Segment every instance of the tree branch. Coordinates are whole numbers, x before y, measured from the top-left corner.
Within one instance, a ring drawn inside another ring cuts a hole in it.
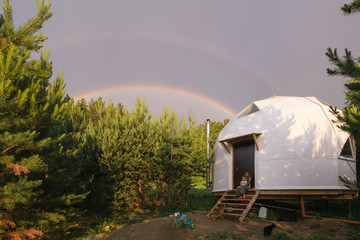
[[[0,153],[1,154],[3,154],[15,147],[17,146],[15,145],[16,146],[12,146],[6,149]]]
[[[2,51],[12,45],[10,44],[17,41],[17,39],[18,39],[31,27],[36,24],[36,23],[42,19],[42,16],[40,17],[35,21],[31,24],[25,28],[16,36],[18,37],[15,37],[13,41],[12,41],[4,47],[0,49],[0,51]]]

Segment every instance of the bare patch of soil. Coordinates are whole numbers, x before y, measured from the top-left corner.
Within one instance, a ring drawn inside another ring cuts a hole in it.
[[[271,221],[264,219],[247,219],[243,224],[239,224],[237,219],[225,217],[225,221],[212,222],[208,220],[206,211],[194,211],[188,213],[188,218],[192,219],[196,225],[195,229],[191,229],[188,225],[186,228],[175,228],[173,224],[174,217],[168,217],[153,219],[146,222],[128,225],[117,229],[109,233],[100,234],[87,239],[89,240],[93,239],[114,240],[120,239],[153,240],[164,240],[209,239],[210,234],[226,230],[231,233],[242,234],[251,240],[260,239],[269,239],[271,238],[263,236],[263,228],[273,223],[277,225],[272,234],[279,232],[285,232],[292,237],[307,239],[311,235],[327,234],[332,239],[348,239],[354,236],[358,233],[359,226],[330,220],[320,219],[306,219],[295,222],[281,222]]]

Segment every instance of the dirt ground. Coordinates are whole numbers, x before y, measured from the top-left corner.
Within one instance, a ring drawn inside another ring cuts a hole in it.
[[[311,235],[326,234],[332,239],[348,239],[356,235],[359,231],[359,226],[330,220],[320,219],[306,219],[295,222],[279,222],[256,218],[246,220],[243,224],[239,224],[237,220],[229,217],[225,217],[225,221],[211,222],[206,218],[207,211],[194,211],[188,213],[188,218],[192,219],[196,225],[195,229],[191,229],[188,225],[186,228],[177,228],[173,226],[174,217],[172,216],[154,219],[141,223],[133,224],[122,227],[119,227],[111,232],[96,235],[87,239],[90,240],[98,239],[109,240],[126,239],[147,240],[163,240],[210,239],[212,233],[214,233],[226,230],[231,233],[242,234],[247,237],[246,239],[269,239],[271,238],[263,236],[263,228],[273,223],[276,225],[272,235],[277,232],[286,232],[288,236],[306,239]]]

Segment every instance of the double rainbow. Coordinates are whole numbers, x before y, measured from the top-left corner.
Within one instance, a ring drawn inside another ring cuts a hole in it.
[[[162,85],[148,84],[132,84],[128,85],[123,85],[111,86],[98,89],[85,92],[79,94],[74,96],[74,100],[78,100],[82,98],[90,98],[94,96],[98,96],[103,94],[107,94],[113,92],[127,90],[139,90],[143,89],[148,90],[152,90],[169,92],[178,93],[186,96],[190,96],[205,102],[231,115],[235,115],[236,113],[234,110],[221,103],[220,102],[208,97],[198,93],[189,90],[176,87]]]
[[[94,44],[95,43],[106,41],[110,44],[114,42],[125,41],[142,40],[145,42],[159,42],[159,43],[183,47],[197,52],[222,61],[226,64],[232,65],[244,72],[249,74],[261,82],[265,84],[274,90],[274,95],[287,95],[289,91],[283,86],[268,75],[259,68],[250,64],[239,56],[225,50],[209,43],[186,37],[157,32],[123,32],[119,33],[107,32],[92,32],[87,34],[72,35],[53,40],[49,39],[48,44],[48,48],[52,51],[61,51],[65,48],[67,48],[71,45],[77,46],[89,41],[90,38]]]

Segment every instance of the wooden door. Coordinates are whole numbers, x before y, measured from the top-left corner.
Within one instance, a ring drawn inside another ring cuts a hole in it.
[[[254,172],[254,157],[255,151],[254,144],[253,140],[248,142],[238,143],[233,144],[233,168],[233,184],[234,190],[240,184],[241,178],[247,170],[249,172],[251,176],[251,187],[254,187],[254,181],[255,177]]]

